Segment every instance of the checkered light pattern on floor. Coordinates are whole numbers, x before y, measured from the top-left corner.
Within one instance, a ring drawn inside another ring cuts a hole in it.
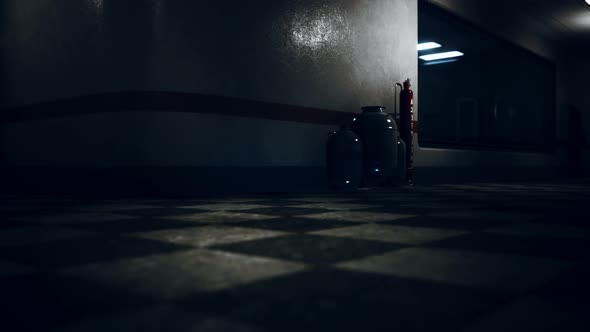
[[[106,330],[191,331],[366,330],[409,331],[482,331],[546,329],[584,331],[588,326],[589,265],[588,242],[590,235],[586,205],[590,200],[590,189],[586,183],[521,183],[446,185],[339,194],[264,196],[170,200],[98,201],[42,199],[27,200],[5,199],[0,206],[0,293],[8,323],[19,328],[6,330],[102,331]]]

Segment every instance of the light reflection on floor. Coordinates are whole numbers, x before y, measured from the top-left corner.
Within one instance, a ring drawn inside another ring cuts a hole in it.
[[[298,331],[320,330],[455,331],[517,331],[537,329],[577,331],[588,330],[587,300],[590,294],[589,218],[586,206],[590,199],[590,181],[574,183],[515,183],[447,185],[324,195],[255,196],[201,199],[111,201],[63,200],[54,198],[4,199],[0,205],[0,299],[3,309],[3,326],[19,326],[24,330],[91,331],[117,330],[158,331]]]

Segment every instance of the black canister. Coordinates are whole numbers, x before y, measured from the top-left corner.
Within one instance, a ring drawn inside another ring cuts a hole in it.
[[[385,107],[381,106],[368,106],[362,108],[362,113],[352,121],[351,129],[360,137],[363,144],[363,165],[365,181],[369,184],[386,184],[392,182],[397,165],[398,153],[398,139],[399,135],[396,124],[393,117],[384,112]]]
[[[327,141],[326,152],[326,166],[329,183],[332,188],[340,190],[355,189],[359,187],[361,183],[363,174],[363,147],[360,138],[349,128],[344,126],[338,131],[330,134]]]
[[[398,136],[397,149],[397,165],[394,169],[394,173],[391,184],[394,185],[400,185],[404,183],[406,178],[406,162],[405,164],[406,156],[406,145],[404,141]]]

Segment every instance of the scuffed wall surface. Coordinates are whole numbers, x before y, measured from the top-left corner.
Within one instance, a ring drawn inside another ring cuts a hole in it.
[[[417,11],[416,0],[391,1],[387,0],[370,1],[304,0],[289,1],[263,0],[253,3],[241,1],[143,0],[90,0],[32,1],[8,0],[4,2],[2,38],[3,48],[2,106],[20,104],[106,91],[147,89],[206,93],[350,111],[367,104],[393,104],[392,84],[407,77],[415,79],[417,70],[415,54]]]
[[[25,166],[62,167],[77,167],[81,168],[96,167],[159,166],[165,167],[178,166],[236,166],[240,167],[268,165],[293,166],[323,166],[324,156],[324,143],[331,126],[204,114],[157,112],[120,112],[94,114],[5,125],[0,131],[0,151],[10,158],[9,163]]]

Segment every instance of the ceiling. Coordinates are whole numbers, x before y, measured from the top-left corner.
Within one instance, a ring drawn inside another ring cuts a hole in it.
[[[504,36],[514,40],[523,41],[532,49],[540,53],[555,55],[572,50],[586,49],[590,48],[590,6],[586,4],[584,0],[504,0],[484,1],[462,0],[427,0],[430,2],[447,9],[452,12],[483,26],[488,29],[492,29]]]
[[[573,38],[586,37],[590,36],[590,6],[586,4],[584,0],[525,0],[509,1],[503,0],[491,2],[496,5],[502,8],[514,8],[513,14],[515,18],[521,18],[532,28],[541,32],[549,33],[552,37],[567,38]]]

